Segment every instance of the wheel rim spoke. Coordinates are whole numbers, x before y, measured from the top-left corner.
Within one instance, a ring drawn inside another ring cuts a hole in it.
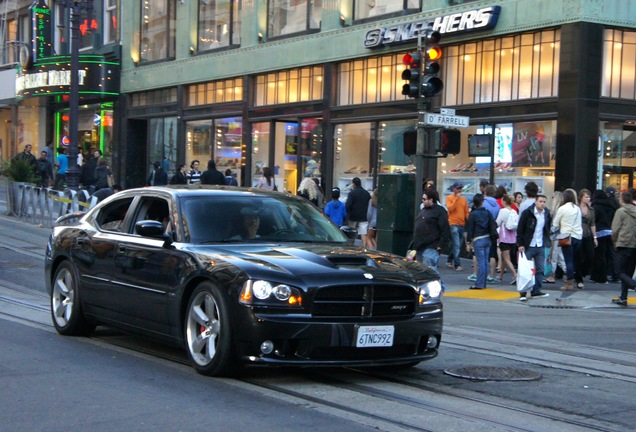
[[[213,296],[207,293],[201,293],[198,297],[194,299],[190,309],[188,320],[188,344],[191,355],[196,362],[202,365],[209,364],[215,357],[217,353],[217,348],[216,344],[220,329],[219,314],[218,307]]]

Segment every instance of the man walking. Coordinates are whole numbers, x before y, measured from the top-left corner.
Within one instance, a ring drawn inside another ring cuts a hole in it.
[[[450,231],[447,212],[443,207],[439,205],[439,194],[433,189],[426,189],[423,194],[422,199],[424,206],[415,219],[414,235],[412,245],[413,249],[417,250],[416,257],[417,261],[425,264],[434,270],[439,273],[437,265],[442,248],[447,245],[450,239]]]
[[[367,246],[368,223],[367,216],[368,204],[371,198],[369,192],[362,187],[360,178],[354,177],[352,180],[352,189],[349,193],[345,205],[346,211],[348,215],[348,225],[349,227],[357,230],[361,237],[361,241],[364,248]]]
[[[46,188],[52,185],[54,177],[53,171],[53,167],[47,159],[47,153],[41,150],[40,157],[36,162],[37,169],[37,173],[39,178],[39,185]]]
[[[451,252],[448,256],[447,267],[453,268],[457,271],[462,271],[460,258],[461,244],[463,238],[464,228],[469,215],[469,209],[467,200],[462,194],[463,188],[463,184],[459,182],[455,182],[449,189],[454,193],[446,197],[446,207],[448,211],[448,216],[450,229],[450,233],[452,240],[452,247]]]
[[[612,240],[616,249],[614,264],[616,275],[621,282],[621,294],[619,298],[612,300],[612,303],[622,306],[627,306],[628,303],[627,298],[629,289],[636,289],[636,282],[632,277],[636,267],[636,206],[633,202],[634,198],[631,192],[623,192],[620,197],[621,206],[616,212],[612,221]]]
[[[545,195],[537,195],[534,203],[521,213],[517,228],[517,244],[519,253],[525,252],[526,258],[534,260],[535,270],[535,284],[531,292],[531,297],[546,297],[550,294],[541,292],[544,271],[545,253],[545,247],[551,244],[550,235],[550,229],[552,222],[552,218],[549,211],[546,207],[547,199]],[[520,292],[520,301],[527,301],[527,292]]]

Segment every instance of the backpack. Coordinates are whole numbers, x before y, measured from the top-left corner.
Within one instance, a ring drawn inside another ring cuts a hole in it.
[[[505,228],[511,231],[513,231],[517,229],[518,223],[518,214],[513,210],[509,210],[507,219],[506,220],[504,224]]]

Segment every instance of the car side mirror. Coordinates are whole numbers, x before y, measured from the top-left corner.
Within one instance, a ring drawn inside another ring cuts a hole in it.
[[[340,229],[343,234],[349,239],[350,244],[354,243],[358,235],[358,233],[356,229],[346,226],[342,226]]]

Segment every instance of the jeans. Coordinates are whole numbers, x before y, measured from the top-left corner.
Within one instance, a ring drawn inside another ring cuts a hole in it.
[[[464,228],[463,226],[455,225],[451,225],[450,230],[452,241],[452,247],[451,252],[448,257],[448,262],[453,263],[455,268],[460,267],[461,264],[460,257],[461,246],[463,238]]]
[[[440,253],[436,249],[432,249],[428,248],[429,249],[418,250],[416,254],[416,259],[417,261],[426,265],[437,272],[439,275],[438,264]]]
[[[525,249],[526,259],[534,259],[535,271],[535,284],[530,294],[537,294],[541,292],[542,284],[544,276],[545,256],[545,249],[542,245],[541,247],[529,247]]]
[[[570,280],[574,279],[575,275],[575,261],[574,257],[580,247],[580,240],[573,237],[571,237],[571,245],[562,247],[562,250],[566,265],[566,280]]]
[[[477,278],[474,286],[477,288],[486,288],[487,278],[489,271],[489,254],[491,246],[491,241],[489,237],[478,239],[473,242],[473,251],[477,261]]]
[[[621,295],[619,299],[626,300],[628,296],[628,290],[636,287],[636,281],[632,278],[636,265],[636,248],[617,247],[615,251],[614,271],[616,275],[621,282]]]

